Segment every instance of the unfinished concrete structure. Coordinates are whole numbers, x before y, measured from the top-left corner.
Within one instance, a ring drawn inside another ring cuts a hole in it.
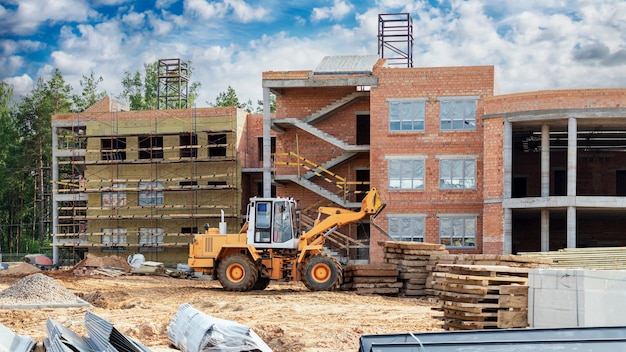
[[[277,95],[276,116],[264,115],[266,126],[277,132],[274,165],[264,165],[265,177],[278,185],[277,194],[296,196],[308,206],[330,202],[353,208],[359,200],[359,192],[377,186],[387,207],[376,222],[395,239],[444,243],[451,252],[496,254],[557,249],[568,247],[625,245],[621,231],[625,221],[626,201],[619,196],[626,194],[625,116],[626,89],[612,89],[533,92],[496,96],[493,66],[466,67],[404,68],[389,67],[376,57],[343,56],[325,58],[315,70],[307,71],[264,72],[263,77],[264,96]],[[388,236],[364,223],[341,230],[352,240],[344,240],[343,246],[361,248],[347,253],[353,258],[368,258],[372,262],[380,262],[383,256],[379,242]]]
[[[133,253],[143,253],[147,259],[170,263],[185,262],[192,233],[202,232],[206,222],[216,228],[223,215],[229,231],[237,231],[242,221],[242,206],[241,165],[238,156],[238,149],[246,120],[246,112],[235,108],[209,108],[174,110],[126,111],[128,107],[108,97],[81,113],[55,115],[52,120],[53,140],[53,205],[55,262],[70,264],[81,258],[86,251],[99,255],[116,254],[124,257]]]

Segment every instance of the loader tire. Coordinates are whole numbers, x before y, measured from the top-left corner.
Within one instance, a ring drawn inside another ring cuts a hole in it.
[[[304,261],[301,275],[303,282],[308,289],[312,291],[331,291],[337,288],[342,283],[343,275],[343,271],[339,262],[333,257],[325,253],[318,253],[308,258]]]
[[[236,253],[229,255],[219,263],[217,273],[217,278],[225,290],[232,291],[247,291],[251,290],[257,281],[258,277],[258,270],[250,258],[243,254]]]
[[[269,285],[270,281],[271,281],[269,277],[261,277],[259,276],[256,282],[252,288],[252,290],[264,290]]]

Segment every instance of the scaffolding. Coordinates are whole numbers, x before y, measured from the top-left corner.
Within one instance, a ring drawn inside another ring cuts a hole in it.
[[[378,19],[378,53],[381,58],[387,59],[387,65],[392,66],[413,67],[413,23],[412,18],[409,13],[397,13],[393,14],[379,14]]]
[[[158,90],[157,94],[158,98],[158,110],[173,109],[184,109],[188,108],[189,80],[190,73],[188,63],[178,58],[173,59],[162,59],[158,60]]]
[[[92,113],[56,116],[53,120],[53,183],[54,255],[60,265],[74,265],[87,251],[124,255],[141,252],[150,260],[169,262],[185,262],[192,235],[202,231],[205,223],[217,224],[222,211],[231,231],[237,230],[241,223],[241,182],[237,148],[238,109],[234,109],[230,115],[212,113],[212,108],[189,109],[170,114],[156,110],[151,111]]]

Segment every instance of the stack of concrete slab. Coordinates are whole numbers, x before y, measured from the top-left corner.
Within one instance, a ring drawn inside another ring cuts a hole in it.
[[[544,258],[552,260],[551,268],[576,268],[609,270],[626,269],[626,247],[600,247],[598,248],[566,248],[555,251],[543,252],[530,252],[518,253],[522,256],[537,258]]]
[[[527,326],[528,314],[528,269],[520,267],[473,265],[439,264],[433,274],[433,291],[438,297],[444,323],[443,328],[450,330],[465,330],[499,328],[519,328]]]
[[[426,295],[426,282],[429,276],[431,270],[429,265],[433,256],[447,255],[448,253],[443,244],[439,244],[416,242],[398,242],[388,241],[383,243],[385,263],[397,265],[399,272],[398,279],[402,284],[399,294],[403,296],[422,296]]]
[[[355,291],[360,294],[373,294],[396,295],[399,293],[402,283],[398,282],[398,266],[391,264],[351,264],[344,267],[344,282],[341,287],[342,290],[346,290]]]
[[[626,326],[626,271],[622,270],[555,269],[531,269],[529,273],[529,323],[531,327],[543,328],[556,327],[622,326]]]

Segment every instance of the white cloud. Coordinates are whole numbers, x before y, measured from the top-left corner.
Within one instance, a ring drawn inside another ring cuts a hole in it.
[[[226,15],[227,7],[224,3],[209,3],[204,0],[184,0],[184,6],[185,12],[204,20],[218,18],[222,18]]]
[[[48,22],[67,21],[65,22],[81,21],[85,21],[89,16],[94,14],[86,3],[81,0],[19,0],[16,12],[7,11],[1,18],[5,23],[1,28],[0,33],[7,32],[21,35],[34,33],[43,23]]]
[[[351,12],[353,11],[354,7],[352,4],[343,0],[334,0],[332,7],[327,7],[313,8],[311,18],[311,20],[315,22],[325,20],[331,19],[336,21],[342,19]]]
[[[141,28],[145,23],[146,18],[146,14],[144,13],[131,12],[122,16],[122,21],[124,25],[134,29],[137,28]]]
[[[20,76],[10,77],[3,80],[13,87],[13,92],[14,98],[23,97],[30,93],[34,87],[34,83],[32,78],[26,74]]]
[[[148,16],[149,23],[153,29],[152,33],[154,36],[161,37],[166,35],[171,32],[174,27],[173,23],[168,21],[162,20],[158,17],[151,13]]]
[[[264,20],[269,13],[269,10],[262,7],[253,8],[244,1],[242,0],[225,0],[225,4],[226,4],[233,10],[235,17],[239,19],[243,23],[247,23],[253,21],[260,21]]]

